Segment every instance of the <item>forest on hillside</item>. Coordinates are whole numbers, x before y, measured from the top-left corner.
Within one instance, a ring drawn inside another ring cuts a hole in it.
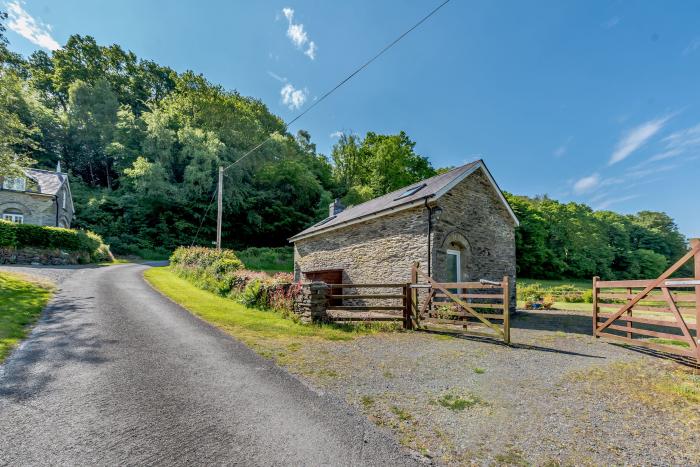
[[[364,137],[352,134],[341,136],[329,155],[319,154],[308,131],[289,132],[282,118],[273,114],[261,100],[224,89],[192,71],[178,73],[168,67],[141,58],[117,45],[102,46],[89,36],[72,35],[63,47],[53,52],[36,51],[27,58],[11,52],[2,31],[4,15],[0,14],[0,176],[14,173],[21,165],[53,169],[60,160],[63,170],[69,172],[76,209],[74,227],[89,229],[101,235],[117,254],[167,253],[183,243],[209,245],[215,234],[215,211],[210,208],[216,186],[217,168],[237,161],[249,150],[270,137],[264,145],[227,171],[224,196],[224,246],[236,249],[252,246],[284,246],[287,238],[325,217],[330,200],[341,197],[347,205],[356,204],[446,170],[433,167],[427,157],[415,153],[415,144],[405,132],[389,135],[368,132]],[[563,203],[544,197],[507,196],[522,223],[517,233],[518,271],[521,276],[548,278],[600,276],[604,278],[653,277],[685,252],[687,243],[670,217],[663,213],[645,211],[632,216],[593,210],[584,204]]]

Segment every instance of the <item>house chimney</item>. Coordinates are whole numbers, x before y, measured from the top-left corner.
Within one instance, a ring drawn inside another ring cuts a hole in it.
[[[60,158],[57,163],[56,171],[57,173],[61,173],[61,163]]]
[[[341,199],[336,198],[333,202],[329,204],[329,217],[335,216],[336,215],[343,211],[345,207],[343,205],[340,200]]]

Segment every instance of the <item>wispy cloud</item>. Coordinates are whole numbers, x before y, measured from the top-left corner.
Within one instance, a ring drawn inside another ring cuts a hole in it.
[[[611,205],[620,203],[634,199],[638,198],[641,195],[635,194],[637,195],[628,195],[608,198],[595,205],[594,208],[596,210],[603,210],[608,209]]]
[[[672,149],[684,150],[700,145],[700,124],[673,133],[663,139],[663,141],[667,144],[667,148]]]
[[[332,132],[329,136],[331,138],[339,138],[343,136],[344,134],[344,132],[339,130],[339,131]]]
[[[13,1],[6,4],[9,22],[8,23],[8,28],[35,44],[45,49],[53,51],[59,49],[61,45],[51,36],[51,26],[40,21],[31,16],[23,7],[23,3],[19,1]]]
[[[291,110],[299,109],[306,101],[308,97],[308,89],[296,89],[293,85],[289,83],[282,87],[280,93],[282,100],[283,104],[287,106]]]
[[[596,173],[589,176],[584,177],[576,181],[573,185],[573,189],[574,193],[578,194],[582,194],[590,192],[596,188],[601,184],[601,178],[599,174]]]
[[[294,10],[286,6],[282,11],[282,12],[288,22],[287,36],[298,49],[302,50],[306,47],[303,53],[312,60],[315,60],[317,47],[315,42],[309,39],[308,33],[306,32],[303,23],[294,23]]]
[[[572,141],[574,137],[569,137],[563,144],[559,146],[553,151],[553,155],[558,158],[563,157],[568,151],[568,147]]]
[[[611,29],[618,25],[620,21],[620,17],[614,16],[603,22],[602,26],[606,29]]]
[[[645,143],[662,129],[671,116],[664,117],[648,121],[632,129],[623,135],[617,144],[615,149],[610,158],[609,165],[612,165],[622,161],[631,155],[635,151],[645,144]]]
[[[691,40],[691,41],[685,48],[682,53],[684,55],[688,55],[694,52],[699,49],[700,49],[700,37],[696,37]]]
[[[267,74],[274,79],[280,82],[285,83],[287,82],[287,78],[285,77],[280,76],[275,73],[271,71],[267,71]]]

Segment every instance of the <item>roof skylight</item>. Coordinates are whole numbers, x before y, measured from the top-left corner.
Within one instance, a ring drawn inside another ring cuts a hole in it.
[[[396,200],[411,196],[419,191],[426,186],[425,182],[424,184],[419,185],[408,189],[399,196],[396,199]]]

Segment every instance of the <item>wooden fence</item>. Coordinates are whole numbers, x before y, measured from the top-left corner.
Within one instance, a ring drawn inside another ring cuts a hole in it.
[[[409,295],[409,284],[388,283],[384,284],[377,283],[375,284],[329,284],[330,293],[327,312],[330,319],[335,322],[352,321],[403,321],[406,328],[406,324]],[[348,293],[353,289],[357,289],[357,293]],[[369,289],[368,293],[360,293],[360,291]]]
[[[410,326],[419,329],[436,329],[501,339],[506,343],[510,343],[510,299],[509,278],[505,276],[501,282],[490,281],[443,283],[439,283],[421,271],[417,264],[412,267],[411,300],[410,318],[412,318]],[[423,296],[419,297],[419,290],[425,290]]]
[[[689,358],[700,364],[700,348],[698,336],[698,327],[700,323],[700,239],[692,239],[690,251],[658,278],[651,280],[601,281],[596,276],[593,280],[593,334],[597,337],[602,337],[645,348]],[[694,259],[694,278],[671,278],[673,274],[692,258]]]

